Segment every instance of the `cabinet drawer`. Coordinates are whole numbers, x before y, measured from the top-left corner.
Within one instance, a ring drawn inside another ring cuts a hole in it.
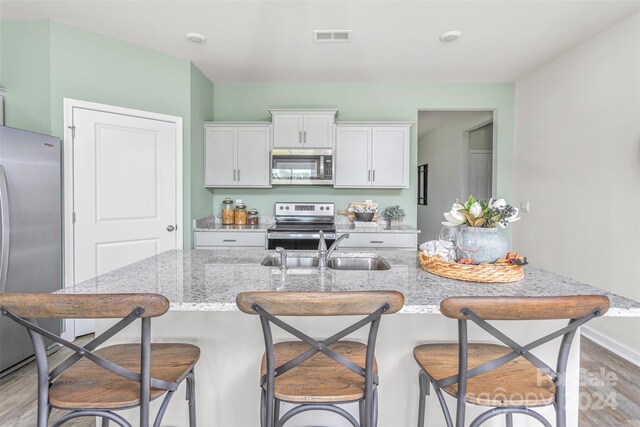
[[[403,234],[381,233],[351,233],[350,238],[343,240],[340,244],[340,248],[344,249],[348,248],[369,249],[381,248],[388,249],[406,249],[417,250],[417,234]]]
[[[266,232],[194,232],[194,243],[196,248],[213,247],[256,247],[265,248],[266,244]]]

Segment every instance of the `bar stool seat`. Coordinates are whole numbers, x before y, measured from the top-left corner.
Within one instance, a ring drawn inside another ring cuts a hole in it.
[[[365,392],[365,379],[322,353],[317,353],[309,359],[292,369],[276,377],[275,381],[274,392],[275,397],[280,400],[295,403],[351,402],[364,398]],[[366,361],[366,344],[350,341],[339,341],[327,347],[359,366],[364,366]],[[279,366],[293,359],[311,348],[309,344],[299,341],[288,341],[275,344],[274,349],[275,366]],[[262,357],[261,375],[266,375],[267,371],[266,354]],[[374,375],[378,376],[377,365],[374,357]]]
[[[499,407],[510,406],[523,406],[532,407],[549,405],[555,401],[556,386],[549,376],[539,373],[539,369],[521,356],[497,368],[472,378],[468,379],[465,400],[469,403],[480,405]],[[414,349],[414,358],[419,365],[430,377],[436,381],[458,374],[458,344],[428,344],[419,346]],[[469,370],[511,353],[512,349],[506,346],[493,344],[468,343],[468,366]],[[454,397],[458,397],[458,383],[442,387],[443,391]]]
[[[59,376],[49,389],[49,399],[52,406],[61,409],[84,409],[88,408],[119,409],[140,405],[140,384],[117,375],[86,359],[79,361]],[[199,359],[200,349],[193,344],[151,344],[151,376],[161,380],[178,383],[184,380]],[[133,372],[140,373],[141,344],[122,344],[105,347],[93,352],[97,355]],[[150,392],[150,400],[154,400],[167,392],[151,387]]]

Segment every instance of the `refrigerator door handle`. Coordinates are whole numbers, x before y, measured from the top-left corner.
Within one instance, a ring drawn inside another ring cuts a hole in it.
[[[0,293],[5,293],[6,284],[8,269],[10,238],[10,231],[8,197],[8,189],[6,176],[4,168],[1,164],[0,167],[0,226],[1,230],[0,255]]]

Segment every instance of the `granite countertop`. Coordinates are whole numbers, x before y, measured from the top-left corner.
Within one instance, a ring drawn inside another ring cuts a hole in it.
[[[378,223],[378,227],[367,227],[357,228],[352,222],[342,223],[338,222],[336,225],[336,231],[339,233],[384,233],[407,234],[417,234],[421,231],[414,227],[404,224],[391,226],[391,228],[386,228],[386,224]]]
[[[258,225],[222,225],[218,219],[212,216],[195,219],[194,224],[193,231],[200,232],[213,232],[230,231],[253,232],[266,232],[268,228],[275,224],[275,218],[271,216],[266,216],[260,217],[260,221]],[[377,227],[356,228],[354,224],[343,218],[339,217],[336,221],[336,231],[339,233],[387,233],[410,234],[416,234],[421,232],[414,227],[404,224],[393,226],[387,230],[385,223],[378,223]]]
[[[381,251],[374,253],[356,253],[336,252],[333,256],[383,256],[389,263],[392,269],[385,271],[343,271],[289,268],[284,273],[276,267],[261,266],[260,261],[266,257],[275,255],[273,251],[256,250],[171,250],[100,276],[58,292],[67,293],[99,293],[142,292],[159,293],[166,296],[171,302],[170,311],[238,311],[234,301],[238,293],[246,291],[332,291],[397,290],[404,294],[406,301],[401,313],[419,313],[434,314],[439,313],[439,304],[442,299],[451,296],[551,296],[585,294],[607,294],[611,300],[611,307],[607,316],[640,317],[640,303],[544,270],[529,266],[525,267],[525,277],[522,281],[511,284],[493,284],[462,282],[433,275],[422,270],[417,260],[417,251]],[[316,251],[299,251],[289,255],[315,256]]]
[[[194,222],[193,231],[198,232],[220,232],[224,231],[245,232],[264,232],[275,223],[273,217],[260,217],[260,222],[256,225],[224,225],[220,223],[220,219],[211,216],[207,217],[199,218],[193,221]]]

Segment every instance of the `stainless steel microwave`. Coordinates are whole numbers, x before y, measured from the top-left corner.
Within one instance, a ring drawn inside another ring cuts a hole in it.
[[[271,160],[272,170],[271,181],[272,185],[334,185],[333,156],[333,152],[329,149],[275,149],[271,151]]]

